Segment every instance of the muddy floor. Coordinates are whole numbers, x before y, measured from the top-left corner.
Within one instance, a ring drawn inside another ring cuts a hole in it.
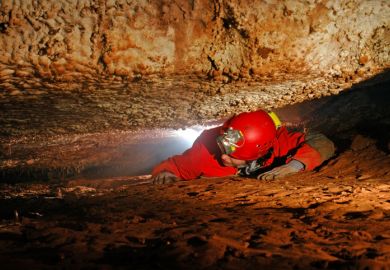
[[[203,179],[166,185],[155,185],[148,183],[148,177],[122,177],[95,180],[77,179],[59,183],[38,183],[2,184],[0,191],[0,258],[2,270],[26,267],[37,269],[112,269],[313,269],[390,269],[390,155],[377,148],[376,140],[357,135],[350,146],[315,172],[307,172],[279,180],[267,181],[236,177]]]

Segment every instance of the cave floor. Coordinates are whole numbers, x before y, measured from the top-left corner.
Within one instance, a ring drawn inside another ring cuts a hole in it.
[[[192,181],[183,181],[168,185],[155,185],[148,183],[147,177],[120,177],[105,179],[74,179],[64,182],[1,184],[0,193],[0,259],[3,269],[26,267],[37,269],[70,268],[180,269],[255,269],[262,267],[269,269],[390,269],[390,156],[378,149],[375,141],[359,135],[354,138],[350,147],[339,154],[316,172],[308,172],[282,179],[266,181],[237,177],[199,179]]]

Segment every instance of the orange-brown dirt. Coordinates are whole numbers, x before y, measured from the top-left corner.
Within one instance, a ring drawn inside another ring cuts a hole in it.
[[[168,185],[155,185],[148,183],[147,177],[125,177],[96,180],[76,179],[60,183],[2,184],[0,191],[0,259],[3,269],[26,267],[37,269],[70,268],[93,269],[97,268],[150,269],[258,269],[262,267],[266,269],[390,269],[390,156],[377,147],[377,141],[357,134],[348,147],[315,172],[307,172],[279,180],[267,181],[237,177],[199,179],[192,181],[183,181]]]

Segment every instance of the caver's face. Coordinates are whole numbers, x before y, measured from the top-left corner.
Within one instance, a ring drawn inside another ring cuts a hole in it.
[[[222,159],[222,163],[226,166],[231,167],[241,167],[246,165],[246,161],[244,160],[237,159],[233,158],[228,155],[224,154],[222,154],[221,159]]]

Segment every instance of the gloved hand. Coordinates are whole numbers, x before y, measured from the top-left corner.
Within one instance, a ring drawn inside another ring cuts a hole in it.
[[[179,180],[179,178],[174,174],[168,171],[163,171],[153,177],[152,178],[152,183],[155,184],[164,184],[173,183]]]
[[[291,160],[289,163],[275,168],[270,171],[264,173],[257,176],[257,179],[262,180],[270,180],[282,178],[298,172],[304,169],[304,164],[297,160]]]

